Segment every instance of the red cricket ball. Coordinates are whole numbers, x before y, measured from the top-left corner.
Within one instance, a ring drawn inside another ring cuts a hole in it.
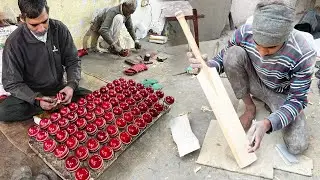
[[[120,102],[124,102],[126,98],[124,94],[117,94],[117,96],[116,96],[118,101]]]
[[[69,124],[69,125],[66,129],[69,134],[69,135],[73,135],[77,130],[78,132],[78,126],[77,128],[76,124]]]
[[[173,104],[175,101],[175,99],[171,96],[166,96],[164,100],[165,103],[169,105]]]
[[[141,118],[136,118],[134,122],[136,126],[137,125],[140,129],[144,129],[146,127],[147,123]]]
[[[93,111],[96,107],[96,105],[92,102],[88,102],[86,106],[86,108],[88,112]]]
[[[70,123],[71,123],[75,122],[78,117],[78,115],[74,112],[70,112],[67,116],[68,119]]]
[[[102,117],[97,117],[95,121],[94,122],[98,128],[99,129],[103,129],[106,125],[106,120]]]
[[[92,136],[96,134],[98,130],[97,125],[96,125],[92,123],[91,123],[86,126],[86,130],[87,134]]]
[[[122,129],[126,126],[127,122],[122,118],[117,118],[116,120],[116,124],[118,127],[118,128]]]
[[[68,155],[69,151],[69,150],[66,145],[62,144],[58,145],[54,151],[54,156],[55,154],[56,158],[61,159],[59,160],[63,159]]]
[[[95,113],[97,117],[102,116],[104,114],[104,110],[100,107],[98,107],[94,110],[94,114]]]
[[[118,135],[119,131],[117,127],[114,125],[108,125],[106,130],[110,137],[114,137]]]
[[[113,87],[115,87],[113,83],[107,83],[106,87],[110,90],[113,89],[115,88]]]
[[[48,139],[49,137],[49,136],[48,132],[43,130],[39,130],[39,131],[36,135],[36,140],[40,142],[42,142]]]
[[[49,152],[53,152],[55,149],[57,145],[56,141],[52,140],[54,139],[48,138],[50,139],[45,140],[43,144],[43,150],[48,153]]]
[[[75,123],[78,128],[81,129],[85,128],[87,124],[87,122],[84,118],[80,118],[78,119],[77,119]]]
[[[131,109],[131,113],[135,116],[139,116],[141,113],[140,109],[138,107],[134,107]]]
[[[121,140],[120,142],[119,138],[113,138],[109,141],[108,145],[114,150],[112,151],[117,151],[121,149]]]
[[[69,156],[65,161],[65,167],[68,171],[73,172],[77,170],[80,166],[80,162],[78,158],[75,156]]]
[[[88,155],[89,155],[89,151],[87,147],[83,146],[79,146],[76,150],[75,152],[75,156],[78,158],[80,158],[78,159],[82,161],[86,159],[87,159]]]
[[[89,158],[89,162],[88,163],[90,168],[94,170],[98,170],[102,168],[104,163],[103,164],[103,160],[101,156],[97,154],[95,154]]]
[[[88,112],[85,117],[85,119],[89,122],[93,122],[95,119],[96,118],[94,112]]]
[[[120,78],[119,79],[120,83],[124,83],[128,81],[124,78],[122,77]]]
[[[98,130],[96,137],[99,143],[103,144],[107,142],[109,139],[109,134],[108,136],[107,132],[100,130],[99,132]]]
[[[122,83],[121,86],[123,90],[128,90],[128,89],[130,86],[126,83]]]
[[[115,98],[111,98],[109,101],[112,105],[114,107],[118,106],[119,104],[118,100]]]
[[[41,118],[39,125],[41,129],[45,129],[51,124],[51,120],[47,118],[43,118],[42,120]]]
[[[139,94],[135,94],[133,97],[133,98],[136,102],[140,102],[143,98],[143,96],[142,95],[138,93]]]
[[[110,111],[112,108],[112,104],[109,102],[104,101],[101,106],[105,111]]]
[[[123,119],[128,123],[132,123],[134,119],[134,117],[132,113],[130,112],[125,112],[123,115]]]
[[[159,114],[157,110],[152,108],[148,110],[149,114],[153,117],[157,117]]]
[[[144,85],[140,83],[137,83],[136,85],[137,89],[140,89],[138,90],[144,89]]]
[[[77,113],[79,117],[84,117],[86,115],[87,111],[85,107],[81,106],[77,109]]]
[[[129,106],[134,106],[136,103],[134,99],[132,98],[128,98],[128,100],[127,98],[125,102],[129,104]]]
[[[102,94],[101,96],[101,100],[105,102],[108,101],[109,101],[110,97],[108,94]]]
[[[136,94],[137,92],[137,88],[133,86],[130,86],[128,90],[130,91],[132,95]]]
[[[61,114],[56,112],[54,113],[52,113],[50,117],[52,123],[56,122],[57,121],[61,118]]]
[[[104,86],[100,88],[100,92],[103,96],[103,94],[107,94],[108,92],[108,88]]]
[[[119,136],[121,141],[122,141],[123,144],[129,144],[132,140],[132,138],[129,133],[124,131],[125,132],[121,132]]]
[[[148,97],[148,93],[149,94],[147,90],[145,89],[143,89],[139,91],[139,94],[144,98]]]
[[[77,102],[79,106],[85,106],[87,102],[88,101],[84,98],[80,98]]]
[[[156,94],[150,94],[149,97],[153,102],[154,103],[158,101],[159,100]]]
[[[161,104],[157,102],[153,105],[154,109],[155,109],[159,112],[162,112],[164,110],[164,106]]]
[[[57,142],[62,143],[66,141],[68,139],[69,135],[67,131],[65,130],[59,130],[56,134],[56,138]]]
[[[67,118],[63,117],[64,118],[59,119],[57,124],[61,127],[59,128],[62,129],[66,128],[69,124],[69,120]]]
[[[38,125],[34,125],[30,127],[29,127],[28,131],[28,135],[31,137],[35,137],[38,133],[40,131],[40,127]]]
[[[113,109],[113,113],[118,116],[122,115],[123,111],[120,107],[114,107]]]
[[[97,90],[92,93],[94,97],[95,96],[97,98],[99,98],[101,95],[100,90]]]
[[[148,110],[148,106],[146,104],[142,102],[142,104],[141,102],[138,106],[139,110],[143,113],[147,111]]]
[[[159,99],[163,98],[164,97],[164,93],[160,90],[158,90],[155,92]]]
[[[137,136],[138,135],[140,131],[138,127],[136,125],[132,124],[130,125],[128,125],[127,128],[127,132],[132,136]]]
[[[153,118],[152,117],[149,113],[144,113],[142,116],[142,118],[145,122],[149,124],[150,123],[151,123]]]
[[[151,87],[147,87],[146,90],[150,93],[148,94],[154,93],[154,89]]]
[[[132,86],[136,86],[136,82],[132,79],[129,79],[128,82],[129,85]]]
[[[82,130],[78,131],[73,135],[78,139],[79,143],[83,143],[87,140],[88,136],[86,132]]]
[[[96,152],[99,148],[99,142],[94,138],[92,138],[88,140],[86,144],[87,147],[90,152]]]
[[[128,98],[131,97],[131,92],[127,89],[122,92],[124,96]]]
[[[94,101],[93,101],[96,106],[97,106],[101,105],[103,101],[102,100],[101,98],[95,98]]]
[[[108,95],[111,97],[116,97],[117,93],[115,90],[111,89],[111,91],[110,89]]]
[[[107,146],[103,146],[100,150],[99,153],[101,157],[105,160],[111,160],[114,156],[114,154],[113,149]]]
[[[79,143],[78,139],[74,136],[70,136],[66,141],[65,143],[67,147],[71,150],[73,150],[77,148],[79,144]]]
[[[129,104],[125,102],[121,102],[119,105],[120,108],[124,110],[122,111],[128,111],[130,108]]]
[[[59,125],[55,124],[54,125],[53,123],[49,125],[47,129],[47,130],[50,135],[55,135],[60,129]]]
[[[88,169],[84,167],[79,168],[76,172],[75,175],[76,180],[89,180],[90,178],[90,173]]]
[[[74,102],[73,102],[68,105],[68,106],[71,112],[75,112],[78,108],[78,104],[77,104]]]
[[[148,107],[152,107],[153,103],[153,101],[149,98],[148,98],[144,100],[144,102]]]
[[[121,82],[120,81],[116,79],[117,80],[113,80],[113,84],[116,86],[120,86],[121,84]]]
[[[114,90],[116,91],[114,92],[120,93],[124,92],[123,91],[122,87],[120,86],[116,86]]]
[[[85,97],[88,102],[92,102],[94,100],[95,96],[92,94],[87,94]]]
[[[113,113],[111,112],[106,112],[103,117],[104,117],[104,118],[106,121],[106,123],[112,123],[114,119],[115,118]]]

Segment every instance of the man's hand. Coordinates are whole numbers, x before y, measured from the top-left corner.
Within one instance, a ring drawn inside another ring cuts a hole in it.
[[[41,97],[40,103],[40,107],[44,110],[51,110],[57,106],[57,101],[54,99],[49,97],[43,96],[45,97]]]
[[[141,44],[139,42],[135,42],[135,49],[141,49]]]
[[[198,71],[199,72],[202,67],[201,63],[196,59],[192,52],[188,52],[187,54],[187,58],[190,63],[190,67],[192,67],[194,72]],[[208,56],[206,55],[208,54],[203,54],[202,57],[203,60],[206,61],[207,61]]]
[[[64,104],[68,104],[70,103],[73,96],[73,93],[74,91],[71,87],[67,86],[61,90],[60,91],[59,93],[61,93],[65,94],[65,98],[60,102]]]
[[[255,152],[260,146],[262,140],[265,134],[271,127],[271,122],[267,119],[262,120],[264,121],[254,121],[251,127],[248,132],[247,136],[250,144],[249,143],[248,152],[250,153]]]

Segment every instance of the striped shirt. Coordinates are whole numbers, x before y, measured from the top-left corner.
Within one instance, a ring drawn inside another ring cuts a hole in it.
[[[232,37],[228,42],[228,46],[222,50],[219,54],[207,63],[209,67],[216,67],[219,73],[224,73],[223,62],[224,54],[229,47],[234,46],[240,46],[245,49],[252,62],[253,66],[262,82],[270,89],[278,93],[288,94],[288,95],[283,105],[276,111],[271,114],[267,119],[271,121],[272,127],[272,132],[283,128],[292,122],[301,111],[303,109],[307,106],[307,94],[309,90],[315,61],[316,53],[312,46],[300,32],[295,30],[291,33],[288,40],[285,44],[276,54],[268,56],[262,57],[260,55],[253,40],[252,28],[251,25],[244,25],[235,31]]]

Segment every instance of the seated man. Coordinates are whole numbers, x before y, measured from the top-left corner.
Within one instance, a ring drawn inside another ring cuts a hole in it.
[[[274,0],[259,3],[256,8],[252,25],[244,25],[236,30],[227,47],[222,50],[217,56],[207,62],[208,67],[215,67],[219,73],[225,72],[238,99],[242,99],[246,107],[245,112],[240,118],[243,128],[247,131],[249,128],[248,136],[251,146],[247,151],[252,152],[257,150],[265,133],[270,133],[282,129],[284,141],[290,153],[295,154],[301,153],[308,148],[308,140],[306,124],[306,118],[302,110],[308,105],[307,95],[309,91],[315,63],[316,53],[312,46],[301,32],[293,29],[294,10],[283,3]],[[272,114],[264,119],[260,119],[252,124],[256,114],[256,107],[251,97],[251,95],[263,101],[270,107]],[[191,66],[197,66],[196,63]]]
[[[46,0],[19,0],[18,3],[24,23],[20,26],[10,35],[5,44],[3,55],[2,81],[5,90],[12,94],[0,104],[0,121],[19,121],[29,119],[45,110],[52,110],[57,104],[49,97],[43,97],[43,101],[34,100],[36,97],[49,96],[54,96],[59,92],[65,94],[65,99],[61,102],[67,104],[81,95],[91,92],[84,89],[78,88],[79,81],[81,76],[81,63],[77,55],[77,51],[70,33],[65,25],[58,20],[49,19],[49,9]],[[65,83],[63,79],[63,75],[66,70],[67,82]]]
[[[111,8],[106,8],[101,11],[95,18],[90,28],[87,32],[84,38],[83,43],[83,51],[87,51],[87,41],[91,35],[91,45],[92,51],[96,51],[98,39],[100,35],[109,46],[108,50],[112,53],[124,56],[126,55],[126,51],[120,47],[119,39],[120,31],[124,23],[130,35],[135,43],[135,48],[140,50],[141,46],[136,39],[136,37],[132,22],[131,16],[134,12],[136,8],[136,0],[129,0],[119,5]]]

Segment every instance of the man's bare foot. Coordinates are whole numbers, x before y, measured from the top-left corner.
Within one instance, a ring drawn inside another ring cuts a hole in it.
[[[253,103],[253,105],[246,106],[246,109],[244,113],[239,117],[241,118],[239,118],[242,125],[245,131],[247,132],[251,126],[252,122],[252,121],[255,117],[256,113],[256,107]]]

